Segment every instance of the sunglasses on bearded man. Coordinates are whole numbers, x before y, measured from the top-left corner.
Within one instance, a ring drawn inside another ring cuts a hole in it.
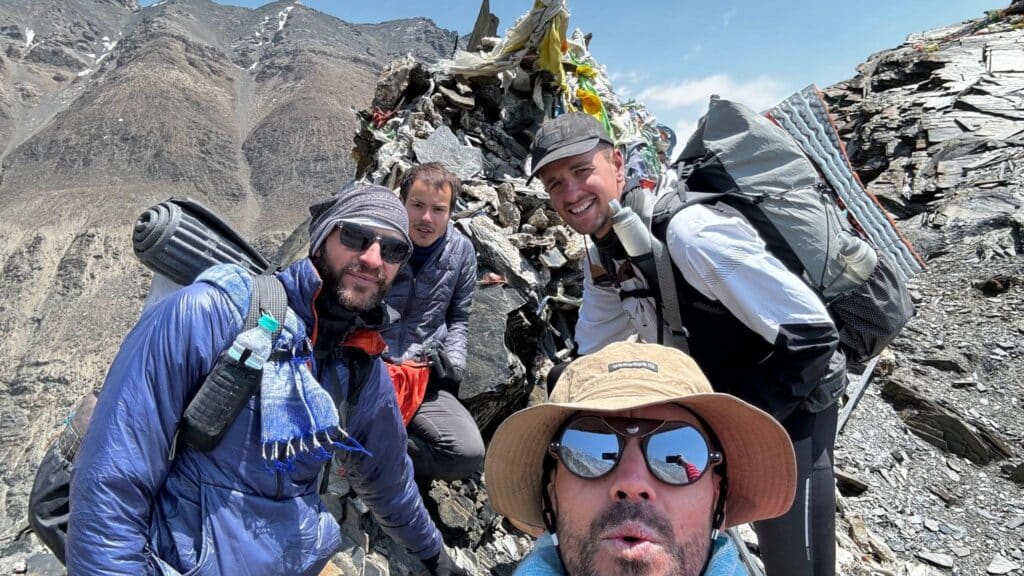
[[[362,225],[346,222],[338,226],[340,243],[348,249],[359,252],[363,252],[369,249],[375,242],[379,241],[381,257],[384,261],[393,264],[401,264],[406,260],[411,251],[411,247],[402,239],[382,235],[373,229]]]
[[[704,435],[689,422],[623,418],[606,418],[598,416],[580,416],[570,420],[549,447],[549,453],[558,459],[573,474],[584,479],[598,479],[610,473],[619,463],[629,438],[638,438],[648,470],[655,478],[670,485],[683,486],[697,482],[709,470],[723,461],[722,453],[711,449],[710,444]]]

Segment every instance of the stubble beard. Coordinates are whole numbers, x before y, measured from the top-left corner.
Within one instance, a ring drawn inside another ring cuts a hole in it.
[[[347,265],[336,273],[328,267],[316,263],[323,282],[323,288],[327,293],[334,294],[337,303],[346,309],[356,312],[366,312],[378,308],[391,285],[384,278],[383,271],[364,268],[359,263]],[[374,276],[378,278],[376,290],[368,295],[353,288],[346,288],[342,281],[346,272],[357,272]]]
[[[646,576],[656,574],[679,576],[700,576],[710,545],[710,525],[696,529],[693,534],[681,543],[677,541],[672,527],[668,520],[655,513],[642,503],[620,501],[611,505],[592,521],[588,534],[577,533],[570,529],[559,530],[559,539],[567,573],[572,576],[590,576],[602,574],[597,559],[601,544],[601,534],[628,521],[641,521],[658,535],[668,556],[667,571],[653,572],[656,568],[648,559],[628,560],[616,559],[612,573],[627,576]]]

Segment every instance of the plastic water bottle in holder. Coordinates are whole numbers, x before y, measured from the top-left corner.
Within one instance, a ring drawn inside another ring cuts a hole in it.
[[[273,334],[280,327],[279,322],[265,313],[260,319],[257,326],[240,334],[229,349],[227,353],[229,357],[239,363],[243,363],[248,367],[259,371],[273,350]]]
[[[216,447],[238,415],[260,386],[264,364],[273,352],[273,336],[281,324],[271,316],[264,314],[260,319],[257,326],[239,334],[229,349],[220,356],[195,397],[185,410],[181,432],[181,440],[202,451],[209,451]]]

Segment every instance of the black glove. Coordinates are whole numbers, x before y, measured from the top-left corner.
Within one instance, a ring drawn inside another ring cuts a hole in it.
[[[448,554],[443,544],[441,550],[437,556],[422,560],[428,571],[431,576],[469,576],[469,572],[457,565],[453,559]]]
[[[453,365],[444,350],[442,346],[431,346],[427,352],[427,358],[430,365],[430,374],[429,387],[435,389],[448,391],[458,398],[458,391],[463,375],[463,369]]]

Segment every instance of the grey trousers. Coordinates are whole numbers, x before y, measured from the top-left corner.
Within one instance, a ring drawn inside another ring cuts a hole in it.
[[[407,427],[408,435],[408,451],[413,463],[416,479],[438,479],[448,481],[467,478],[477,472],[482,466],[485,454],[485,447],[479,430],[472,416],[456,397],[446,391],[428,392],[422,404]]]

